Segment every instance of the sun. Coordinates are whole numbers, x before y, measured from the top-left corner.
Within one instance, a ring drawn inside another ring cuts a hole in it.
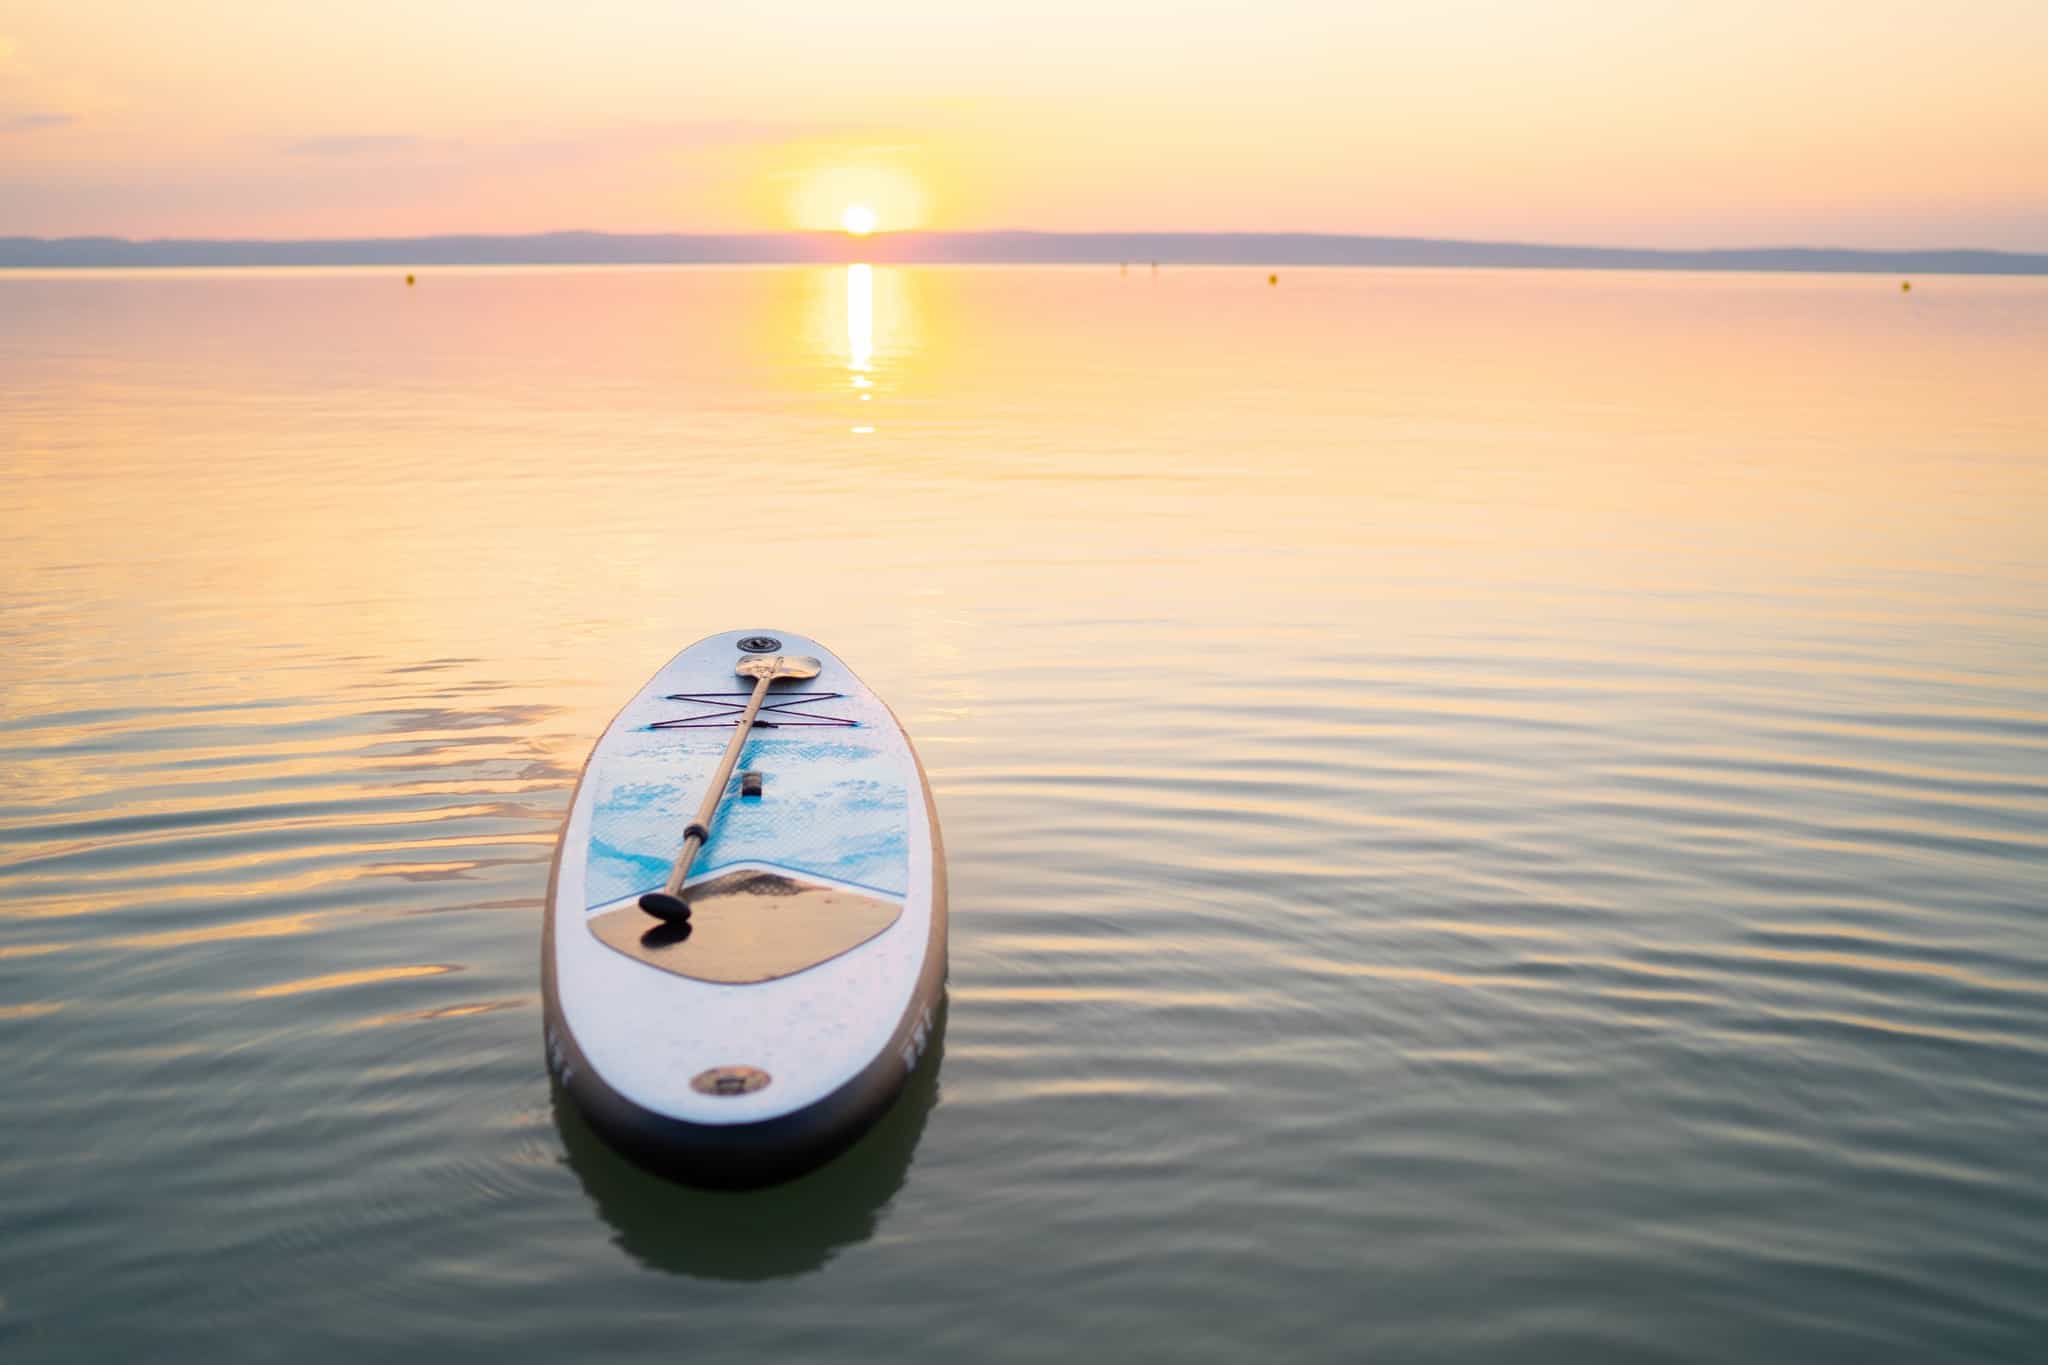
[[[877,227],[878,219],[874,210],[865,204],[851,204],[846,207],[841,218],[842,225],[848,233],[857,236],[865,236],[873,232]]]

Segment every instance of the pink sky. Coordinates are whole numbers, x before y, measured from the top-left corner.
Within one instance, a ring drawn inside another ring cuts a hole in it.
[[[1078,3],[696,4],[357,0],[350,4],[27,0],[0,15],[0,235],[345,236],[550,230],[753,231],[835,227],[847,203],[872,204],[884,227],[1320,231],[1648,245],[1979,246],[2048,251],[2048,6],[2032,0],[1722,3],[1465,0]]]

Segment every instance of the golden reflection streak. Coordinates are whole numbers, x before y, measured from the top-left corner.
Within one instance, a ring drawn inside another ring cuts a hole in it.
[[[110,850],[158,844],[173,846],[223,839],[252,831],[267,834],[340,828],[373,828],[491,818],[527,819],[529,808],[515,802],[439,807],[429,811],[379,810],[265,818],[263,806],[253,806],[223,810],[222,814],[246,815],[248,819],[226,819],[201,827],[172,827],[136,831],[132,834],[31,845],[19,856],[0,859],[0,869],[17,867],[52,858],[80,856]],[[187,866],[245,865],[197,861]],[[206,807],[173,807],[169,813]]]
[[[242,992],[242,998],[254,999],[271,998],[350,987],[358,985],[442,975],[458,971],[458,967],[448,964],[419,964],[333,973],[290,981]]]
[[[1838,966],[1862,971],[1934,977],[1985,990],[2021,992],[2035,994],[2048,993],[2048,984],[2019,978],[1990,976],[1976,971],[1941,963],[1883,958],[1838,951],[1753,948],[1723,948],[1718,951],[1743,960],[1766,961],[1802,966]]]
[[[259,825],[271,828],[285,827],[270,804],[232,805],[211,800],[208,792],[146,796],[139,793],[133,772],[110,766],[97,785],[65,793],[71,798],[100,797],[117,792],[123,795],[121,817],[137,821],[201,810],[215,819],[201,827],[170,826],[154,830],[138,830],[118,841],[127,843],[202,836]],[[559,778],[544,781],[531,778],[410,780],[380,788],[353,781],[289,787],[289,800],[295,804],[340,806],[392,798],[454,797],[492,800],[492,806],[454,806],[439,808],[461,812],[502,810],[521,804],[512,798],[558,796],[577,771],[573,767]],[[280,792],[296,777],[333,774],[337,765],[332,755],[314,762],[289,766],[239,764],[244,773],[259,765],[275,778]],[[54,812],[13,822],[11,831],[63,835],[81,817],[75,812]],[[348,811],[316,812],[287,818],[303,821],[355,818]],[[405,763],[365,761],[359,767],[366,776],[383,769],[407,771]],[[48,851],[88,846],[84,843],[58,845],[52,843],[26,856],[42,856]],[[90,840],[92,847],[112,846],[111,839]],[[229,761],[239,761],[240,755],[228,754]]]
[[[854,374],[855,387],[866,387],[866,374],[871,369],[874,341],[873,290],[873,268],[867,264],[854,264],[847,267],[846,284],[846,309],[848,340],[848,367]]]
[[[66,1007],[60,1002],[40,1002],[34,1003],[0,1006],[0,1020],[17,1020],[41,1017],[58,1011]]]
[[[215,942],[295,936],[323,931],[326,922],[350,916],[354,911],[321,911],[212,925],[204,927],[90,940],[78,943],[47,943],[0,946],[0,960],[42,956],[81,948],[141,950],[182,947]],[[525,901],[475,903],[454,908],[467,911],[524,908]],[[391,872],[389,866],[375,871]]]
[[[1458,973],[1434,969],[1332,961],[1323,959],[1286,958],[1281,965],[1304,973],[1337,978],[1419,982],[1471,990],[1503,989],[1548,994],[1588,995],[1602,1000],[1615,999],[1714,1005],[1726,1002],[1712,995],[1694,991],[1654,990],[1642,987],[1615,987],[1587,989],[1577,985],[1491,973]]]
[[[1396,927],[1485,939],[1502,938],[1559,941],[1569,941],[1576,937],[1573,933],[1563,930],[1523,925],[1508,925],[1479,922],[1435,919],[1401,920]]]
[[[1138,1003],[1150,1008],[1173,1007],[1216,1007],[1241,1010],[1258,1007],[1254,996],[1215,991],[1150,990],[1138,992],[1106,987],[1081,987],[1033,986],[968,988],[952,993],[953,998],[990,1003]]]
[[[2041,983],[2018,978],[1997,978],[1943,964],[1893,961],[1840,953],[1757,950],[1734,950],[1732,955],[1745,959],[1778,961],[1798,965],[1840,965],[1869,971],[1934,976],[1981,989],[2039,993],[2046,989]],[[1288,964],[1306,971],[1335,976],[1393,980],[1418,980],[1464,988],[1494,987],[1543,991],[1565,989],[1555,984],[1495,973],[1465,974],[1418,968],[1297,959]],[[1542,959],[1577,966],[1591,966],[1655,977],[1692,982],[1699,974],[1689,970],[1610,958]],[[1674,993],[1640,988],[1593,988],[1589,993],[1602,997],[1709,1000],[1713,997],[1693,992]]]
[[[403,1023],[424,1022],[486,1014],[519,1007],[529,1002],[516,998],[454,1005],[394,1013],[360,1021],[355,1028],[384,1027]]]
[[[380,863],[363,866],[315,867],[298,874],[254,883],[195,883],[181,878],[174,890],[161,886],[148,888],[152,907],[162,910],[223,900],[272,902],[311,891],[329,891],[351,882],[382,879],[395,875],[408,880],[421,880],[418,876],[406,877],[407,871],[448,870],[461,874],[488,866],[511,866],[535,860],[497,858],[459,863],[429,863],[415,864]],[[94,886],[69,895],[42,897],[35,908],[11,913],[6,918],[24,920],[61,920],[110,912],[106,891]],[[484,902],[454,907],[465,910],[510,908],[518,902]]]
[[[1154,1077],[1118,1077],[1088,1076],[1042,1080],[998,1087],[991,1098],[998,1102],[1030,1099],[1106,1097],[1188,1098],[1230,1093],[1230,1086],[1222,1082],[1167,1081]]]
[[[2038,1054],[2044,1053],[2037,1038],[2013,1033],[2005,1029],[1967,1030],[1932,1024],[1880,1019],[1873,1016],[1822,1011],[1792,1011],[1765,1007],[1760,1012],[1771,1021],[1801,1023],[1820,1022],[1907,1038],[1930,1039],[1979,1045],[1992,1042]]]
[[[552,848],[558,836],[550,830],[527,835],[481,836],[339,846],[319,850],[322,857],[344,865],[315,867],[297,875],[261,881],[194,883],[191,878],[199,875],[253,869],[272,862],[304,859],[307,849],[282,849],[230,859],[179,864],[186,874],[178,879],[179,892],[154,896],[159,907],[226,896],[242,899],[272,898],[350,881],[398,874],[393,869],[467,870],[508,860],[488,859],[458,863],[381,863],[368,861],[370,855],[485,846]],[[89,891],[67,897],[51,897],[31,910],[10,913],[9,918],[28,920],[59,919],[105,912],[108,890],[124,888],[153,888],[163,881],[159,869],[146,869],[147,875],[136,877],[95,877]]]
[[[197,928],[127,936],[105,941],[98,946],[131,949],[167,948],[223,941],[294,936],[312,932],[317,924],[337,917],[336,912],[315,912],[230,923]]]

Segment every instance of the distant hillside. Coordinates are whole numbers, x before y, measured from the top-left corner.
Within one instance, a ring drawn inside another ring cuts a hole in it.
[[[1498,268],[1829,272],[1834,273],[2048,275],[2048,255],[1974,250],[1856,250],[1797,247],[1682,251],[1314,234],[1004,232],[896,233],[858,239],[836,234],[646,235],[564,232],[517,236],[478,235],[289,241],[181,240],[136,241],[113,237],[0,238],[0,268],[120,267],[726,263],[797,263],[810,262],[1084,264],[1407,266]]]

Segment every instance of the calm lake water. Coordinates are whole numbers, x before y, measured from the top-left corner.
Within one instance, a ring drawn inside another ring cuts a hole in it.
[[[853,268],[474,271],[0,275],[0,1356],[56,1360],[1981,1361],[2048,1359],[2048,281],[1367,271]],[[538,935],[549,857],[578,767],[615,708],[681,644],[735,626],[800,630],[827,641],[896,707],[931,771],[951,861],[951,999],[941,1041],[884,1125],[834,1166],[768,1193],[698,1194],[637,1174],[550,1094],[540,1043]]]

